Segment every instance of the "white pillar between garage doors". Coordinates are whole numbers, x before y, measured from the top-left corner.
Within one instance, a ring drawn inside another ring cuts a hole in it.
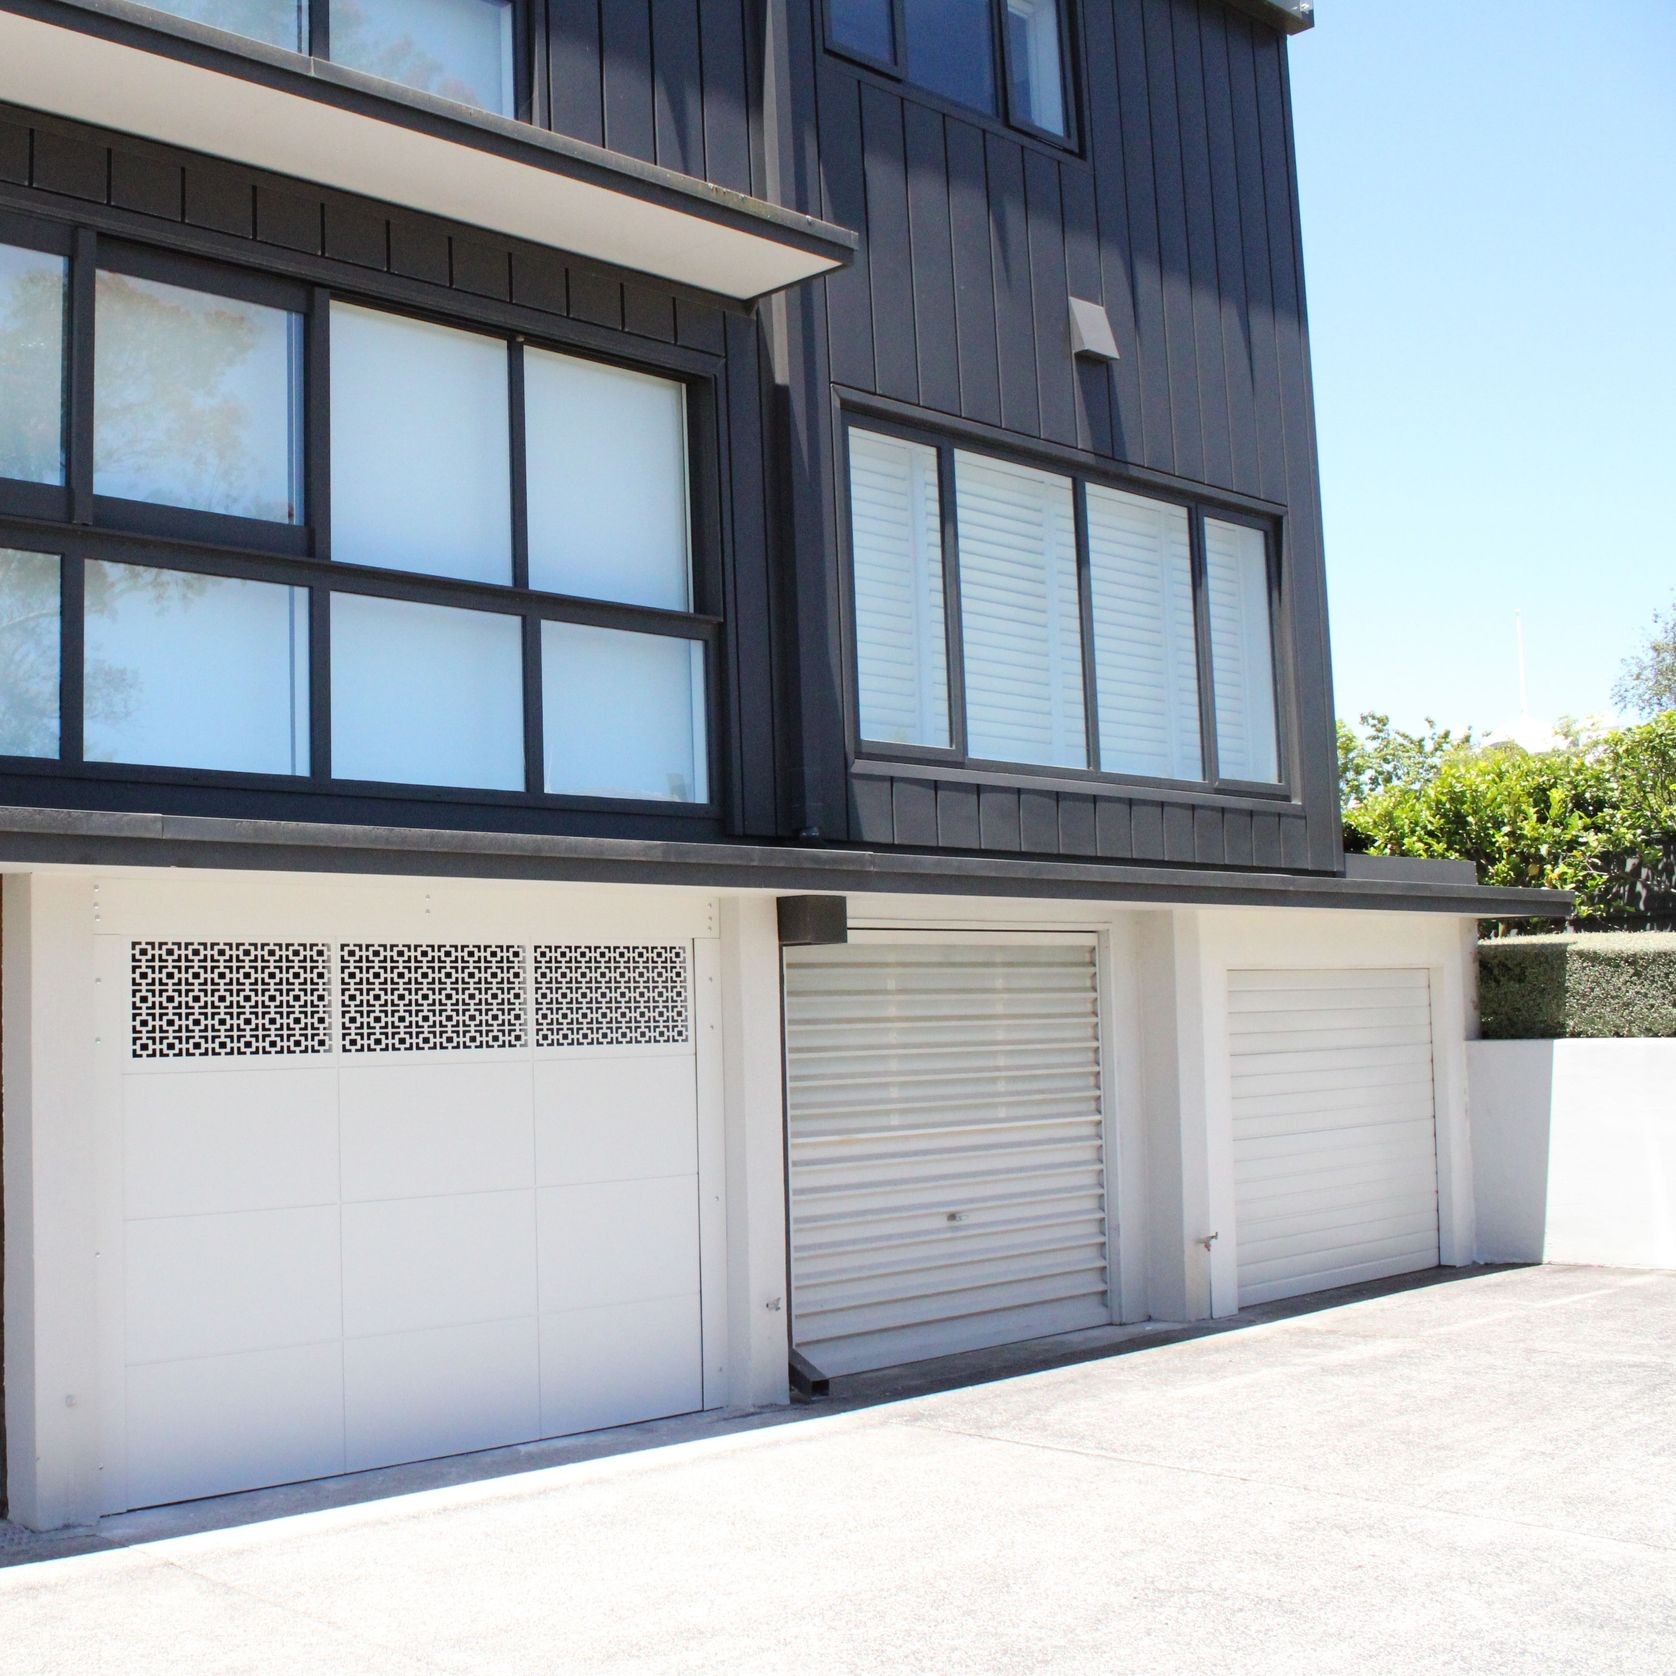
[[[782,1404],[788,1401],[788,1319],[785,1186],[784,1087],[781,1028],[781,957],[774,897],[723,897],[719,915],[728,1219],[729,1325],[729,1403],[737,1408]]]
[[[4,1007],[3,1032],[5,1297],[4,1314],[8,1496],[11,1519],[29,1528],[45,1530],[92,1522],[100,1512],[99,1299],[92,996],[96,890],[91,878],[71,874],[13,874],[4,879]]]

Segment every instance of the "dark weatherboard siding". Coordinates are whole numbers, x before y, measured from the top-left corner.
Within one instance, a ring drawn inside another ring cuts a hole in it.
[[[790,60],[816,66],[793,83],[801,104],[785,172],[805,207],[864,234],[858,263],[787,303],[793,341],[851,403],[888,402],[965,422],[1001,446],[1047,443],[1065,464],[1117,463],[1160,482],[1207,486],[1241,507],[1283,515],[1282,712],[1291,755],[1290,800],[1208,797],[1125,788],[862,763],[846,791],[825,775],[811,778],[805,813],[809,826],[859,842],[1241,865],[1336,868],[1340,854],[1316,467],[1284,36],[1215,0],[1081,0],[1074,8],[1081,154],[1007,132],[821,50],[821,0],[788,0]],[[804,671],[801,740],[812,762],[854,751],[843,662],[827,648],[840,608],[836,575],[809,575],[810,543],[802,542],[798,608]],[[835,573],[841,488],[835,470],[836,405],[817,395],[800,418],[806,470],[829,513],[823,545]],[[1123,353],[1117,365],[1072,360],[1067,296],[1103,302]]]

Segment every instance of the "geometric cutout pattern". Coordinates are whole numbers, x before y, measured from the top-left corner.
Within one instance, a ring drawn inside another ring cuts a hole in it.
[[[526,1043],[524,953],[520,945],[488,944],[357,943],[341,945],[339,983],[342,1050],[345,1054],[524,1047]]]
[[[131,1052],[136,1060],[322,1054],[330,1052],[330,947],[325,943],[226,941],[135,941],[131,946]]]
[[[590,945],[536,946],[534,954],[537,1047],[575,1047],[687,1043],[690,1038],[686,948],[680,946]]]

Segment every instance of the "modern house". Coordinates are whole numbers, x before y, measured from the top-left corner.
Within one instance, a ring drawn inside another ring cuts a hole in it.
[[[1300,0],[0,0],[0,859],[3,893],[5,1439],[10,1516],[43,1529],[121,1510],[717,1408],[785,1402],[791,1350],[827,1376],[1110,1323],[1210,1318],[1256,1302],[1471,1258],[1472,1199],[1463,1092],[1474,918],[1556,912],[1552,896],[1478,889],[1468,870],[1346,859],[1340,839],[1321,531],[1287,73]]]

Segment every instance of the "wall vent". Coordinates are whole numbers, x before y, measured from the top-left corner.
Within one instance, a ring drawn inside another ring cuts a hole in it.
[[[329,945],[322,943],[227,941],[135,941],[131,946],[131,1053],[137,1059],[233,1058],[329,1053],[331,1044]]]
[[[352,943],[341,946],[339,989],[342,1051],[347,1054],[517,1048],[526,1046],[524,951],[519,945],[473,944]]]
[[[537,1047],[575,1047],[684,1044],[690,1039],[687,950],[677,946],[596,945],[553,945],[534,948],[536,1039]]]

